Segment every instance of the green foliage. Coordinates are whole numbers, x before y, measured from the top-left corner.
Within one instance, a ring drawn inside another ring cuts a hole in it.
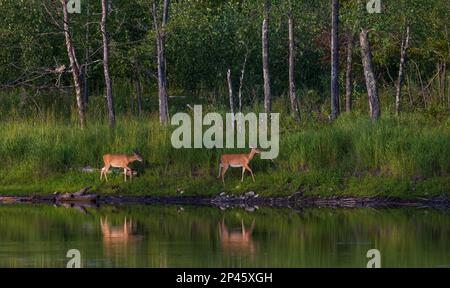
[[[226,71],[230,66],[236,90],[244,59],[247,54],[246,73],[244,79],[244,104],[252,104],[253,100],[261,97],[262,78],[261,65],[261,28],[263,0],[191,1],[184,0],[171,2],[169,24],[167,28],[167,67],[171,94],[194,96],[212,95],[213,101],[222,100],[221,90],[226,90]],[[374,65],[382,82],[392,86],[398,68],[400,44],[406,24],[411,26],[411,46],[409,59],[418,65],[407,68],[413,82],[419,83],[419,78],[429,79],[435,74],[436,62],[450,64],[448,50],[448,4],[446,0],[383,1],[382,14],[368,14],[365,7],[367,0],[353,1],[341,1],[341,43],[345,43],[348,33],[358,33],[361,27],[375,29],[370,38],[373,45]],[[69,66],[63,35],[54,22],[62,20],[59,4],[52,1],[27,1],[5,0],[0,3],[0,84],[8,87],[23,86],[32,88],[32,95],[36,87],[53,87],[58,75],[41,73],[62,64]],[[270,61],[272,93],[275,97],[283,95],[287,90],[287,12],[291,3],[295,22],[296,80],[298,89],[318,91],[322,105],[329,97],[329,58],[330,2],[325,0],[316,1],[306,0],[298,1],[278,0],[272,2],[270,13]],[[140,80],[155,89],[156,62],[155,58],[155,34],[149,1],[140,0],[126,1],[113,1],[108,23],[111,48],[110,66],[113,79]],[[101,35],[99,29],[100,1],[85,1],[82,5],[82,14],[71,14],[71,31],[80,64],[90,63],[88,71],[88,86],[91,94],[97,95],[103,88],[103,80],[101,60]],[[360,64],[355,64],[355,92],[361,93],[365,89]],[[60,84],[67,86],[72,82],[70,73],[65,73]],[[424,104],[415,102],[416,107]]]

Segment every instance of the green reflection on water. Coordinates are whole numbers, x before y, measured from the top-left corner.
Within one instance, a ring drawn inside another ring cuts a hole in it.
[[[262,208],[251,214],[239,209],[221,211],[215,208],[187,206],[183,209],[173,206],[105,206],[98,208],[87,208],[87,215],[74,208],[55,207],[43,205],[20,205],[16,206],[0,206],[0,267],[65,267],[67,261],[66,252],[70,249],[78,249],[81,253],[83,267],[365,267],[368,260],[366,256],[367,250],[374,248],[381,250],[382,267],[450,267],[450,213],[441,211],[409,208],[380,210],[366,209],[306,209],[301,214],[289,209]]]

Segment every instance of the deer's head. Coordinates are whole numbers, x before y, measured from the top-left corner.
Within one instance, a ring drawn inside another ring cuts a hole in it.
[[[259,154],[262,152],[255,147],[250,146],[251,150],[252,153],[255,154]]]
[[[134,155],[137,161],[142,162],[143,162],[143,158],[141,154],[140,154],[138,150],[134,150]]]

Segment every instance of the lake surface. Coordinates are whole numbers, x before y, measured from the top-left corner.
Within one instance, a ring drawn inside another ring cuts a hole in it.
[[[178,206],[105,206],[82,209],[44,205],[0,205],[0,267],[65,267],[68,260],[66,254],[69,249],[78,249],[81,254],[81,267],[365,267],[368,260],[365,253],[373,247],[381,251],[381,267],[450,267],[450,211],[411,208],[374,210],[369,208],[359,209],[324,209],[314,208],[296,212],[290,209],[261,208],[251,213],[241,209],[231,209],[224,211],[212,207]]]

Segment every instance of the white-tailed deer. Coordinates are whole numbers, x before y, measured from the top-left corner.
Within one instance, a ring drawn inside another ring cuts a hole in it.
[[[245,170],[248,170],[251,174],[254,183],[255,181],[254,176],[252,170],[248,165],[250,161],[251,161],[255,154],[261,153],[260,151],[252,147],[251,151],[247,154],[223,154],[220,159],[219,170],[219,174],[217,178],[222,178],[223,185],[225,184],[224,180],[224,176],[229,167],[242,167],[242,173],[241,182],[243,182],[243,178],[244,176]]]
[[[107,177],[107,173],[110,167],[124,168],[124,173],[125,183],[127,180],[127,175],[129,175],[131,181],[133,174],[132,169],[128,167],[129,164],[135,161],[143,162],[143,158],[136,150],[133,155],[117,154],[107,154],[103,155],[104,166],[101,170],[100,181],[104,174],[106,181],[108,181]]]
[[[255,221],[252,222],[250,229],[246,230],[243,220],[241,220],[241,227],[240,231],[230,231],[225,224],[223,219],[219,224],[219,235],[222,249],[228,252],[233,253],[243,253],[241,252],[251,253],[251,254],[255,252],[255,244],[252,238],[252,234],[255,226]]]

